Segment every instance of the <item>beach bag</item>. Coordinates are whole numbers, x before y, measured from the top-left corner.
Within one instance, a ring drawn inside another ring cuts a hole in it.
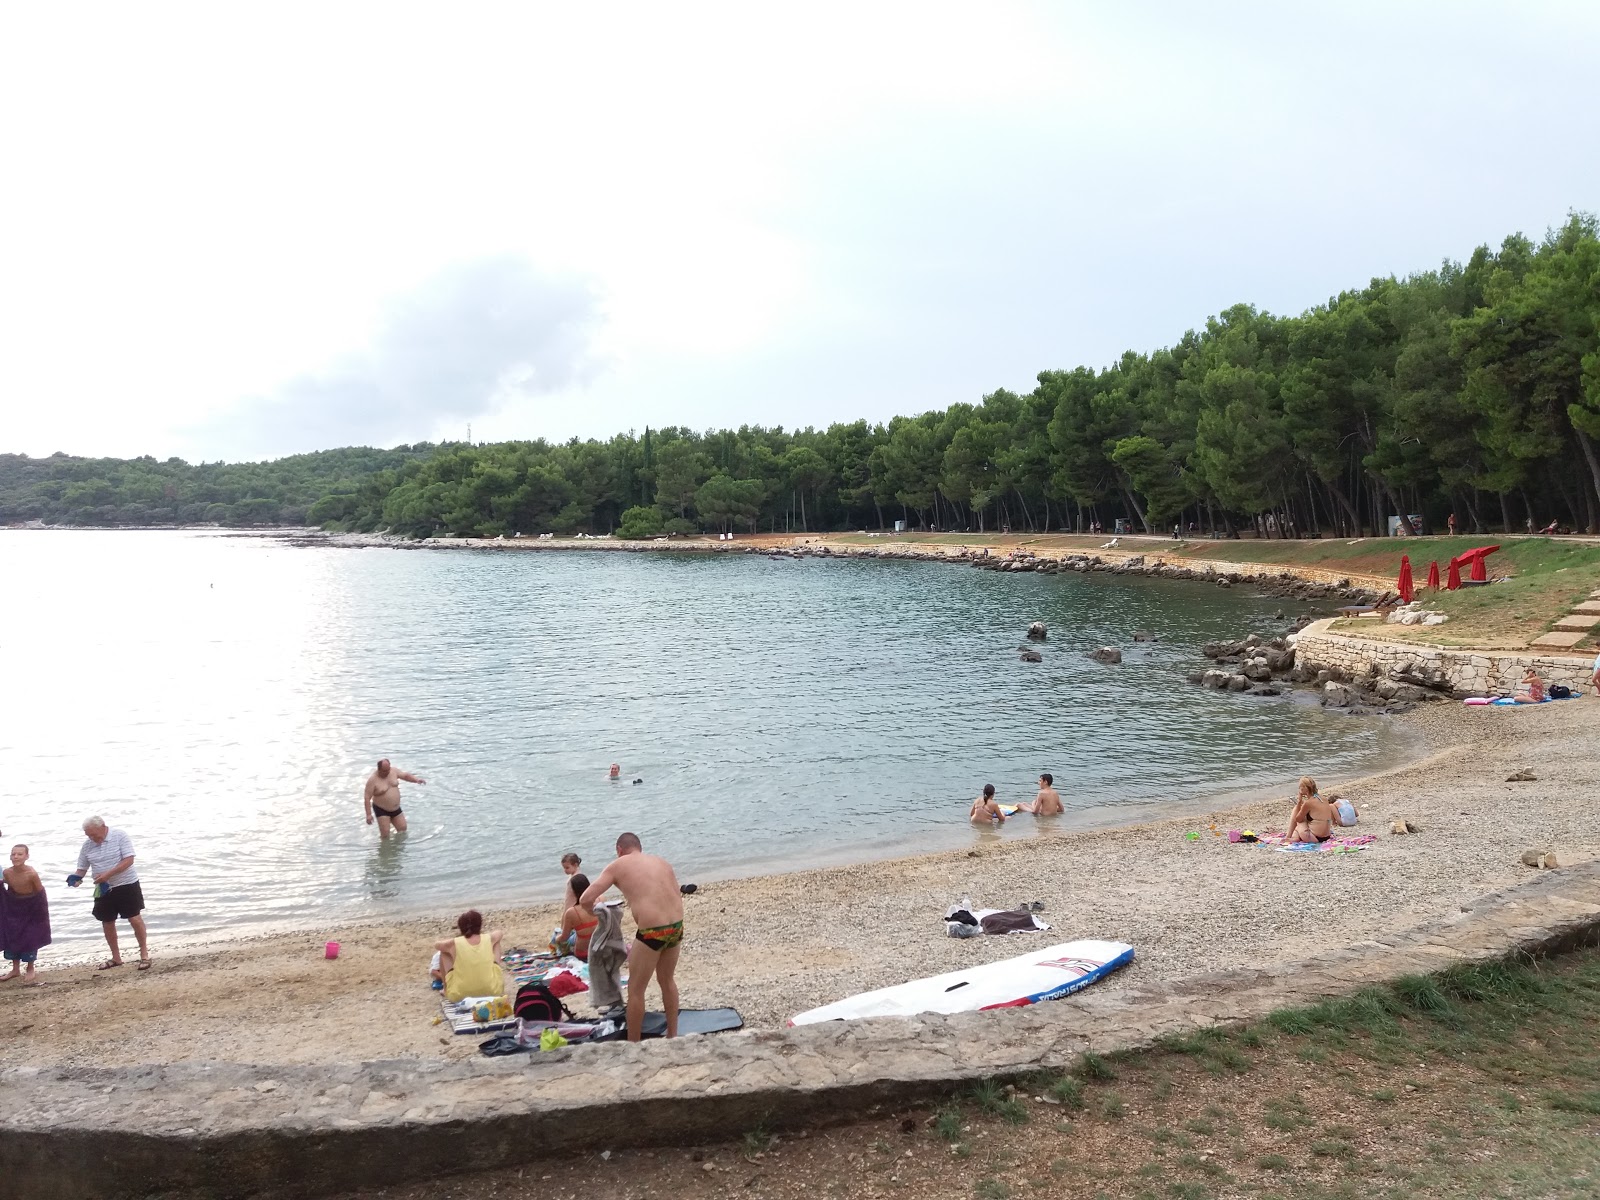
[[[1551,684],[1547,690],[1548,695],[1554,699],[1560,699],[1569,698],[1573,695],[1572,690],[1565,685],[1557,684]]]
[[[571,1021],[577,1020],[574,1015],[543,982],[532,982],[522,986],[518,991],[514,1007],[514,1015],[525,1021],[552,1022]]]

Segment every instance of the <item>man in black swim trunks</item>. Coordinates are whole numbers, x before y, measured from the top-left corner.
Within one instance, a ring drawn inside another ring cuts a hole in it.
[[[366,782],[363,796],[366,822],[370,826],[376,818],[382,839],[387,839],[392,829],[398,832],[406,831],[407,825],[400,803],[399,781],[422,785],[425,779],[394,769],[387,758],[377,762],[376,769]]]

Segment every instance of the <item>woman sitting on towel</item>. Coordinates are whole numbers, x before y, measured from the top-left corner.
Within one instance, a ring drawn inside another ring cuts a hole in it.
[[[552,943],[552,947],[558,953],[570,953],[587,963],[592,936],[599,923],[599,919],[574,902],[564,911],[561,928]],[[578,873],[571,876],[570,889],[574,895],[581,897],[590,886],[590,882],[584,874]]]
[[[435,980],[442,981],[445,999],[454,1002],[469,997],[498,996],[504,994],[504,980],[497,960],[503,935],[501,930],[483,931],[483,915],[476,910],[469,910],[458,917],[459,936],[436,942]]]
[[[1526,671],[1518,691],[1526,690],[1526,694],[1517,694],[1512,698],[1518,703],[1539,703],[1545,699],[1545,686],[1542,680],[1534,669],[1530,667]]]
[[[1289,841],[1298,843],[1325,842],[1332,838],[1337,815],[1333,806],[1319,796],[1315,780],[1310,777],[1301,777],[1296,805],[1289,821]]]

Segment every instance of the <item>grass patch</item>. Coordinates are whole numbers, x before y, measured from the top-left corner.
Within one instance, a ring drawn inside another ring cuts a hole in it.
[[[1106,1058],[1091,1051],[1083,1053],[1075,1069],[1078,1076],[1082,1079],[1096,1081],[1111,1081],[1118,1077],[1115,1069]]]
[[[1127,1106],[1121,1096],[1116,1091],[1109,1091],[1103,1096],[1099,1107],[1100,1115],[1108,1119],[1120,1119],[1127,1114]]]
[[[1029,1121],[1029,1114],[1025,1105],[993,1080],[985,1080],[973,1087],[969,1094],[970,1101],[983,1112],[998,1117],[1009,1124],[1021,1124]]]
[[[1012,1195],[1011,1188],[1001,1180],[991,1178],[980,1181],[974,1189],[974,1194],[977,1200],[1009,1200]]]
[[[1063,1076],[1055,1081],[1050,1087],[1048,1093],[1051,1097],[1059,1101],[1064,1107],[1074,1110],[1081,1110],[1085,1107],[1083,1082],[1073,1076]]]
[[[1259,1169],[1269,1171],[1285,1171],[1289,1169],[1291,1164],[1285,1156],[1276,1153],[1259,1156],[1256,1161],[1256,1165]]]

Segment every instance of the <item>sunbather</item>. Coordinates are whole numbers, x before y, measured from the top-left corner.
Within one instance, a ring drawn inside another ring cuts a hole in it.
[[[598,918],[575,902],[564,911],[561,927],[551,945],[559,953],[569,953],[583,961],[588,961],[591,938],[599,923]],[[589,879],[583,873],[576,873],[570,877],[569,891],[581,897],[590,885]]]
[[[1332,837],[1337,815],[1332,804],[1320,797],[1315,780],[1310,777],[1302,777],[1296,804],[1289,821],[1288,831],[1290,842],[1326,842]]]
[[[470,909],[458,918],[459,936],[434,943],[436,954],[432,974],[435,980],[442,983],[446,999],[453,1002],[469,997],[503,995],[504,981],[498,962],[503,931],[497,929],[484,932],[482,913]]]
[[[1545,699],[1545,686],[1542,680],[1534,669],[1530,667],[1526,671],[1519,687],[1519,693],[1512,696],[1516,703],[1539,703]]]

